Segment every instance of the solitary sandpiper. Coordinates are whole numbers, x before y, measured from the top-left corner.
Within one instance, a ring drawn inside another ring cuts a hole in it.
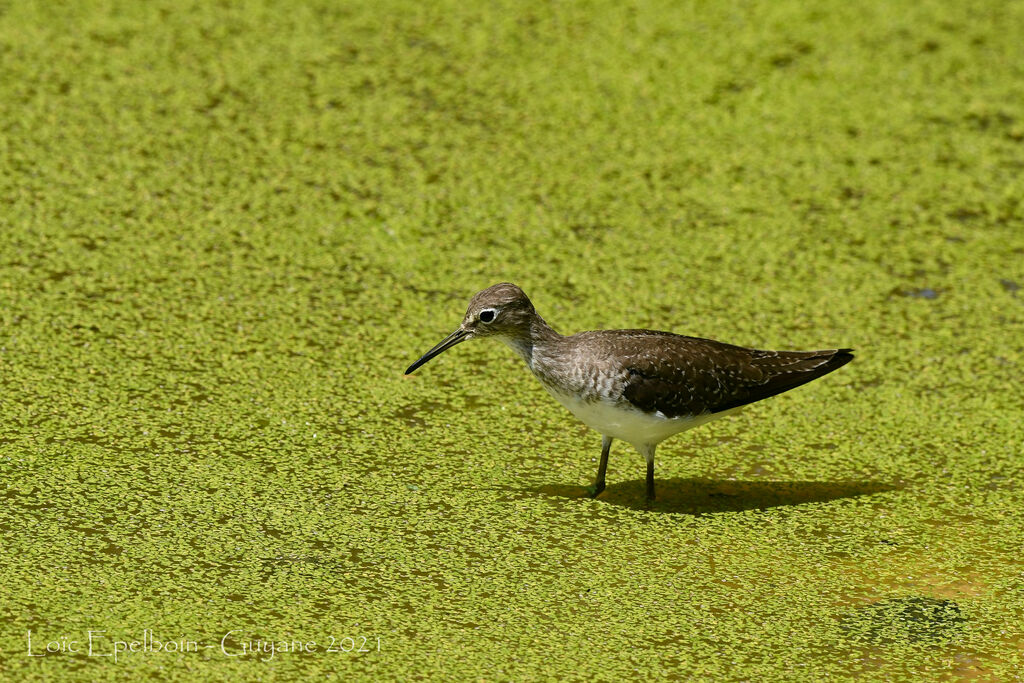
[[[666,438],[737,411],[741,406],[782,393],[834,371],[854,359],[850,349],[807,351],[768,351],[741,347],[711,340],[642,329],[588,331],[562,337],[538,315],[526,294],[515,284],[499,283],[474,295],[460,326],[405,370],[406,376],[443,351],[471,338],[496,337],[517,352],[547,391],[579,419],[602,435],[602,453],[594,485],[589,490],[593,497],[603,492],[611,442],[617,438],[632,444],[647,460],[646,495],[649,502],[654,500],[654,463],[656,446]]]

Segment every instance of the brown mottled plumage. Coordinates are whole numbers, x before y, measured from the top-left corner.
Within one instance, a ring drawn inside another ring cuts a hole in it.
[[[569,336],[559,335],[539,316],[523,291],[511,283],[500,283],[473,296],[461,326],[407,369],[406,375],[450,347],[472,338],[494,336],[507,344],[521,356],[546,389],[581,420],[602,434],[602,456],[592,493],[596,496],[604,489],[606,467],[612,439],[619,438],[631,443],[647,460],[647,497],[654,499],[654,455],[657,444],[669,436],[723,416],[747,404],[787,391],[835,370],[854,359],[850,349],[811,351],[770,351],[751,349],[711,340],[649,330],[607,330],[583,332]]]

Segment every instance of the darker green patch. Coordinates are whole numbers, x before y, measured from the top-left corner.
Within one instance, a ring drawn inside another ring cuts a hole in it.
[[[844,616],[840,622],[847,637],[855,641],[875,644],[912,643],[940,644],[952,641],[961,636],[967,622],[959,605],[953,600],[917,596],[889,599],[861,607]]]
[[[905,297],[932,300],[939,298],[940,294],[939,290],[928,287],[923,288],[895,288],[891,294]]]

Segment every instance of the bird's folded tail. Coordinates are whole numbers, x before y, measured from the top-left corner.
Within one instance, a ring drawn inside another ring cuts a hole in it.
[[[728,401],[716,407],[716,412],[741,406],[776,395],[797,387],[832,372],[853,360],[852,348],[810,351],[753,351],[747,366],[742,374],[747,381],[742,388],[738,387]]]

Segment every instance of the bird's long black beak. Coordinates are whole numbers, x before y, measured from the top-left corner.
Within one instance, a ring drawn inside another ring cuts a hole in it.
[[[446,337],[411,365],[407,369],[404,374],[408,375],[431,359],[448,349],[470,338],[471,333],[461,328],[459,328]]]

